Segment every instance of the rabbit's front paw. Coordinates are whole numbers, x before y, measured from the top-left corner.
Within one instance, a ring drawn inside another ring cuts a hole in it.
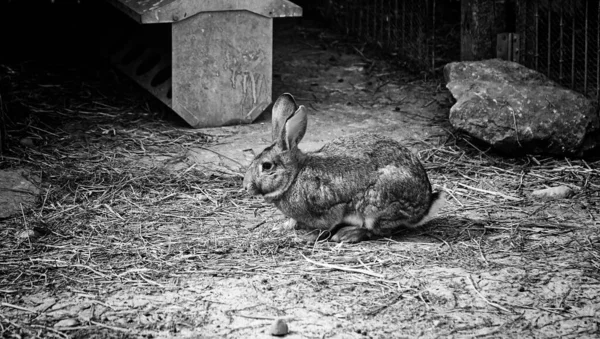
[[[339,242],[352,243],[356,243],[370,239],[372,235],[369,230],[360,226],[347,226],[340,229],[335,233],[331,239],[332,241]]]
[[[312,245],[316,243],[317,242],[323,241],[327,241],[330,237],[330,235],[329,231],[316,230],[312,230],[303,234],[299,237],[301,242],[308,245]]]
[[[298,223],[295,219],[291,218],[289,218],[283,225],[282,229],[287,230],[292,230],[297,229]]]

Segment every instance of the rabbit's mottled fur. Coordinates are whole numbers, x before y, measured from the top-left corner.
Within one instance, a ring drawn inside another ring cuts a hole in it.
[[[315,152],[303,153],[297,147],[304,134],[307,124],[307,115],[304,106],[298,107],[290,94],[282,94],[273,106],[272,130],[273,144],[257,155],[247,170],[244,180],[244,187],[250,194],[263,196],[267,202],[272,202],[285,215],[293,219],[300,228],[328,231],[334,241],[356,242],[368,239],[373,235],[388,235],[401,226],[418,226],[430,220],[441,206],[444,200],[443,194],[433,193],[425,170],[417,157],[406,148],[394,140],[373,134],[363,133],[336,139]]]

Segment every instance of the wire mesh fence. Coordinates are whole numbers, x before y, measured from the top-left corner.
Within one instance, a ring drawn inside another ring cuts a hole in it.
[[[510,17],[514,18],[514,24],[491,24],[490,46],[495,46],[496,31],[502,27],[519,34],[519,62],[546,75],[553,80],[597,100],[600,96],[600,0],[515,0],[499,3],[509,6]],[[388,51],[392,51],[412,62],[419,68],[429,70],[438,68],[448,62],[460,60],[461,36],[461,0],[327,0],[321,7],[324,15],[336,26],[347,34],[357,36]],[[485,6],[481,6],[476,9],[483,19]]]
[[[599,56],[600,38],[600,7],[598,1],[578,0],[522,0],[517,2],[517,31],[520,35],[521,63],[530,68],[540,71],[559,83],[582,93],[597,100],[600,94],[600,60]]]
[[[451,60],[458,60],[460,52],[460,1],[444,0],[445,8],[438,8],[435,0],[328,0],[322,8],[325,17],[332,21],[334,25],[348,34],[357,36],[388,51],[396,52],[423,69],[432,69],[438,67]]]

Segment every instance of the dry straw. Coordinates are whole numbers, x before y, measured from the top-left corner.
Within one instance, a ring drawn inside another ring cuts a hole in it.
[[[2,159],[2,169],[25,168],[42,180],[43,194],[34,208],[25,210],[22,215],[1,222],[0,273],[0,333],[19,333],[33,337],[66,338],[66,333],[41,320],[45,311],[22,304],[22,297],[45,290],[78,292],[100,296],[127,286],[164,290],[175,289],[189,276],[221,277],[266,275],[275,276],[284,284],[300,279],[317,292],[325,284],[340,292],[352,287],[371,292],[366,300],[344,291],[339,298],[350,305],[363,305],[368,316],[376,316],[406,298],[419,305],[431,304],[413,271],[435,267],[459,267],[475,272],[494,268],[500,258],[522,252],[523,257],[545,256],[556,263],[579,267],[598,284],[600,264],[598,237],[599,162],[530,156],[511,160],[482,149],[462,137],[445,136],[414,142],[435,186],[448,192],[448,204],[439,218],[423,229],[400,232],[397,236],[350,246],[326,242],[304,245],[295,232],[270,230],[285,220],[271,206],[241,191],[241,174],[189,161],[188,151],[220,142],[217,138],[156,116],[141,97],[134,95],[125,100],[121,93],[103,92],[88,84],[50,82],[39,74],[27,74],[30,81],[11,94],[10,110],[23,109],[32,113],[10,125],[10,150]],[[570,199],[552,202],[534,200],[528,195],[533,189],[565,184],[576,191]],[[513,313],[525,306],[503,304],[484,294],[469,275],[464,286],[474,288],[479,298],[500,312]],[[134,333],[137,328],[112,324],[97,319],[81,325],[81,329],[101,328]],[[555,249],[545,247],[544,237],[562,236],[566,257],[556,257]],[[36,228],[47,235],[36,239],[18,237],[24,230]],[[32,138],[35,147],[19,146],[19,138]],[[53,93],[64,93],[59,100]]]

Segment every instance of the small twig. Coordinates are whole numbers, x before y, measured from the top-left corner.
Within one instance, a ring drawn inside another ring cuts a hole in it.
[[[472,190],[477,191],[483,193],[499,196],[500,196],[508,200],[517,201],[521,201],[524,199],[514,197],[498,192],[481,189],[477,188],[461,183],[457,183],[458,185],[466,188]]]
[[[63,338],[70,338],[68,335],[54,328],[42,325],[34,324],[29,325],[34,328],[39,328],[53,333]]]
[[[382,88],[387,85],[391,83],[391,81],[386,81],[384,82],[380,85],[376,87],[376,88],[373,92],[373,94],[375,94]]]
[[[402,294],[398,294],[397,296],[390,300],[391,301],[367,313],[367,315],[372,316],[373,316],[388,308],[389,307],[394,304],[403,297]]]
[[[358,48],[357,49],[354,45],[353,48],[364,60],[369,62],[373,62],[373,60],[368,58],[364,55],[362,51],[361,52]]]
[[[227,156],[224,155],[216,151],[209,148],[198,146],[197,146],[194,148],[202,149],[213,153],[220,157],[224,158],[231,161],[235,163],[241,167],[244,168],[245,166],[236,160]]]
[[[373,270],[372,270],[359,258],[357,258],[358,261],[361,265],[363,267],[368,271],[374,273]]]
[[[429,236],[439,241],[444,243],[444,244],[450,248],[451,252],[454,251],[452,245],[443,239],[433,234],[427,233],[424,234],[428,236]]]
[[[461,201],[457,199],[455,195],[449,190],[445,190],[453,199],[461,205],[461,207],[464,207],[464,205]]]
[[[266,220],[263,220],[247,228],[249,230],[253,230],[266,223]]]
[[[375,273],[370,271],[359,269],[350,268],[326,263],[320,263],[312,260],[301,254],[304,258],[307,261],[315,265],[332,269],[350,272],[363,274],[375,277],[382,279],[386,279],[385,275]]]
[[[430,307],[423,297],[423,291],[419,291],[417,294],[418,298],[422,301],[426,308],[427,309],[428,309],[429,311]]]
[[[479,251],[481,257],[487,266],[489,263],[486,258],[483,252],[483,250],[481,246],[481,238],[477,243]]]
[[[271,317],[257,316],[253,316],[242,314],[238,314],[238,316],[245,318],[251,319],[266,320],[273,320],[280,317]]]
[[[117,217],[122,220],[126,220],[124,218],[117,213],[107,204],[103,204],[111,213]]]
[[[515,113],[513,108],[507,102],[507,106],[509,106],[513,119],[514,128],[517,144],[521,147],[522,147],[521,143],[519,139],[519,133],[517,125]]]
[[[16,305],[15,305],[8,303],[2,302],[1,304],[0,302],[0,306],[5,307],[13,308],[19,310],[31,313],[37,314],[38,312],[35,311],[27,308]]]
[[[429,102],[422,106],[422,108],[425,108],[429,106],[435,102],[437,100],[433,99],[429,101]]]
[[[166,288],[166,286],[157,282],[151,280],[147,278],[143,275],[141,273],[137,272],[138,273],[137,275],[145,281],[150,284],[152,284],[158,286],[162,288]]]
[[[194,163],[185,170],[177,175],[178,178],[181,177],[196,167],[197,163]]]
[[[484,296],[482,294],[477,288],[471,276],[472,275],[469,275],[467,276],[472,286],[476,292],[487,304],[491,306],[499,309],[504,311],[508,313],[514,313],[502,306],[489,300]]]
[[[118,327],[108,325],[104,324],[94,321],[90,321],[91,324],[109,329],[128,333],[132,331],[129,329]]]
[[[104,278],[108,278],[106,277],[108,276],[94,269],[89,266],[80,264],[76,264],[72,265],[68,265],[74,267],[79,267],[87,269],[96,274]],[[68,266],[64,266],[62,267],[66,267]]]

